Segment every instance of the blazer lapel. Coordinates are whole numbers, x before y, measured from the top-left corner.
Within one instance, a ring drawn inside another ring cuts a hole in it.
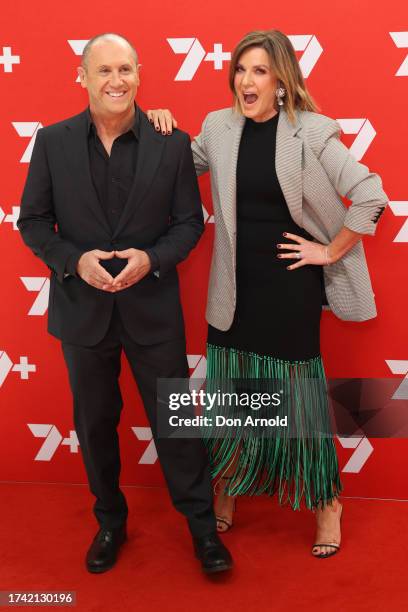
[[[281,110],[278,122],[275,164],[277,176],[289,210],[293,219],[299,226],[303,227],[302,216],[302,154],[303,140],[296,135],[301,128],[297,120],[295,125],[291,124],[285,111]]]
[[[220,149],[220,160],[219,167],[227,169],[225,182],[221,176],[224,192],[224,197],[220,199],[223,202],[222,213],[224,221],[230,240],[233,253],[235,253],[236,241],[236,176],[239,147],[243,129],[245,124],[245,117],[236,113],[232,113],[227,122],[227,130]]]
[[[72,181],[76,184],[78,191],[81,195],[83,200],[91,209],[95,217],[107,232],[112,233],[100,203],[92,180],[89,161],[86,110],[65,124],[66,131],[63,140],[63,148],[65,153],[67,164],[70,169],[70,174]]]
[[[127,201],[117,227],[114,233],[114,237],[117,237],[127,223],[131,216],[135,214],[152,182],[160,163],[164,147],[165,138],[156,133],[144,114],[140,110],[140,133],[137,156],[137,163],[134,181]]]

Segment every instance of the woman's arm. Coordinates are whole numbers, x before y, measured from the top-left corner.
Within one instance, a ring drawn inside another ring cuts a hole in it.
[[[340,140],[340,125],[335,121],[331,119],[326,128],[323,148],[320,153],[319,160],[338,194],[350,200],[351,204],[347,212],[344,223],[345,227],[357,233],[362,234],[375,235],[376,225],[388,202],[388,199],[382,188],[382,182],[378,175],[369,171],[367,167],[356,160],[345,145]]]
[[[278,249],[289,250],[293,252],[278,255],[278,257],[288,259],[300,259],[295,263],[290,265],[287,269],[292,270],[307,264],[322,265],[329,265],[338,261],[361,239],[364,234],[373,235],[379,218],[387,205],[388,199],[382,188],[381,178],[376,173],[370,173],[367,167],[356,160],[345,145],[340,140],[340,126],[336,121],[326,118],[326,123],[321,140],[323,144],[318,157],[321,164],[338,194],[351,200],[351,204],[347,211],[343,227],[328,245],[324,245],[310,241],[296,235],[287,233],[284,237],[294,240],[296,244],[284,244],[278,245]]]

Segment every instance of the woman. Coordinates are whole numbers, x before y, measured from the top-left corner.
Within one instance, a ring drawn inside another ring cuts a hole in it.
[[[291,41],[279,31],[250,32],[239,42],[231,58],[229,84],[234,96],[234,107],[210,113],[204,121],[201,133],[191,144],[198,175],[210,170],[216,228],[206,314],[209,325],[207,351],[208,379],[280,379],[296,391],[285,406],[292,421],[297,423],[296,440],[284,429],[273,437],[246,438],[238,435],[212,441],[210,446],[214,474],[222,484],[216,503],[219,531],[226,531],[232,524],[236,495],[279,492],[279,502],[288,501],[295,510],[302,500],[316,513],[317,531],[311,554],[321,559],[338,553],[341,537],[340,522],[342,506],[338,499],[342,488],[333,437],[323,433],[327,419],[327,400],[324,392],[325,377],[320,351],[320,316],[324,292],[333,313],[343,320],[362,321],[377,316],[361,238],[363,234],[374,234],[377,221],[387,202],[379,177],[357,162],[339,139],[340,128],[335,121],[317,113],[315,104],[307,91]],[[171,133],[172,118],[168,111],[147,113],[157,129]],[[311,393],[310,380],[318,381],[320,387]],[[339,196],[350,198],[351,206],[347,209]]]

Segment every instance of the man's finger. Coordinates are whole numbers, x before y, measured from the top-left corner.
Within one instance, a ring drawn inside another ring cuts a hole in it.
[[[93,282],[98,284],[100,286],[107,284],[108,285],[113,284],[107,281],[106,281],[104,277],[97,272],[99,271],[93,270],[89,275],[89,279]]]
[[[126,267],[114,280],[114,287],[118,287],[129,286],[133,284],[138,281],[146,275],[138,271],[138,269],[130,268],[126,271]],[[127,274],[124,274],[125,270]]]
[[[133,255],[131,254],[133,254],[131,249],[125,249],[127,250],[117,251],[114,252],[117,258],[127,259]]]
[[[112,284],[106,285],[108,284],[103,284],[102,286],[102,290],[113,293],[117,291],[117,288],[111,285]]]
[[[95,255],[98,259],[107,260],[113,258],[115,254],[115,251],[108,252],[97,249],[93,251]]]
[[[94,268],[93,273],[99,277],[103,282],[109,284],[113,283],[113,278],[111,274],[104,269],[100,264],[96,264],[98,265]]]

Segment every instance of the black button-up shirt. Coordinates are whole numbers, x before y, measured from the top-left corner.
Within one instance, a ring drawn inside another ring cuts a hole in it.
[[[116,138],[113,143],[109,156],[98,135],[88,108],[88,147],[91,176],[102,208],[113,232],[116,228],[130,193],[135,175],[137,160],[140,125],[140,119],[138,109],[136,108],[134,123],[130,129]]]

